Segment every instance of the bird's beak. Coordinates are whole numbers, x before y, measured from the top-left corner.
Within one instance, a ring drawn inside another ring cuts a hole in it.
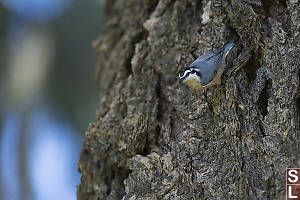
[[[183,75],[184,70],[181,70],[178,74],[179,82],[182,83],[183,81],[183,79],[181,78]]]
[[[181,77],[180,74],[182,72],[179,72],[178,75],[179,82],[182,83],[183,80],[179,77]]]

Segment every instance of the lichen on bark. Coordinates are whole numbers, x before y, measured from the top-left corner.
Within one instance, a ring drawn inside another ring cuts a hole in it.
[[[285,167],[299,167],[299,137],[300,131],[299,122],[299,69],[300,57],[299,31],[300,23],[299,2],[295,0],[270,2],[266,0],[201,0],[114,0],[107,2],[108,30],[94,45],[101,52],[96,76],[100,86],[99,92],[100,102],[96,120],[90,124],[86,134],[78,166],[83,178],[77,192],[79,200],[92,199],[265,199],[281,199],[285,193]],[[242,66],[238,71],[225,71],[222,77],[222,83],[204,91],[193,91],[178,82],[176,77],[179,70],[185,67],[204,52],[221,46],[228,41],[235,40],[240,55],[233,62],[233,67]]]

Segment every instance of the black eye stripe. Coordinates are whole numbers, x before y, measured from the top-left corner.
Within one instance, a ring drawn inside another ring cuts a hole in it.
[[[179,73],[179,77],[182,79],[187,77],[190,73],[190,70],[184,70]]]
[[[195,70],[191,70],[189,73],[188,71],[185,77],[187,77],[192,73],[193,74],[197,74],[201,79],[202,75],[200,72],[199,72]]]
[[[189,76],[191,72],[187,72],[186,76],[184,78],[188,77]]]
[[[180,74],[179,75],[181,79],[183,79],[187,77],[191,74],[195,74],[201,78],[202,78],[202,75],[198,70],[194,69],[187,69],[187,70],[180,72]]]
[[[202,75],[199,71],[195,69],[191,69],[191,72],[198,75],[201,79]]]

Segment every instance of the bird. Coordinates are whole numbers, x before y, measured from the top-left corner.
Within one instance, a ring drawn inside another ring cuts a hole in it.
[[[209,51],[205,53],[199,57],[188,67],[180,71],[178,75],[181,82],[185,84],[191,88],[197,90],[204,90],[212,86],[220,83],[221,76],[224,70],[227,66],[226,61],[226,57],[231,50],[235,46],[233,42],[229,42],[218,49],[213,51]]]

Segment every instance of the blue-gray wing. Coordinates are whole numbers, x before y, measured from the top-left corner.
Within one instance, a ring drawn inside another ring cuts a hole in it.
[[[221,56],[222,51],[219,48],[218,50],[212,51],[210,51],[202,55],[195,60],[191,65],[192,66],[197,65],[197,63],[206,62],[212,59],[213,57],[215,60],[215,56]]]
[[[224,60],[224,58],[234,46],[235,45],[231,42],[230,42],[228,43],[227,43],[222,47],[216,50],[210,51],[202,55],[195,60],[190,66],[197,66],[199,63],[204,62],[215,63],[219,63],[219,62]]]

